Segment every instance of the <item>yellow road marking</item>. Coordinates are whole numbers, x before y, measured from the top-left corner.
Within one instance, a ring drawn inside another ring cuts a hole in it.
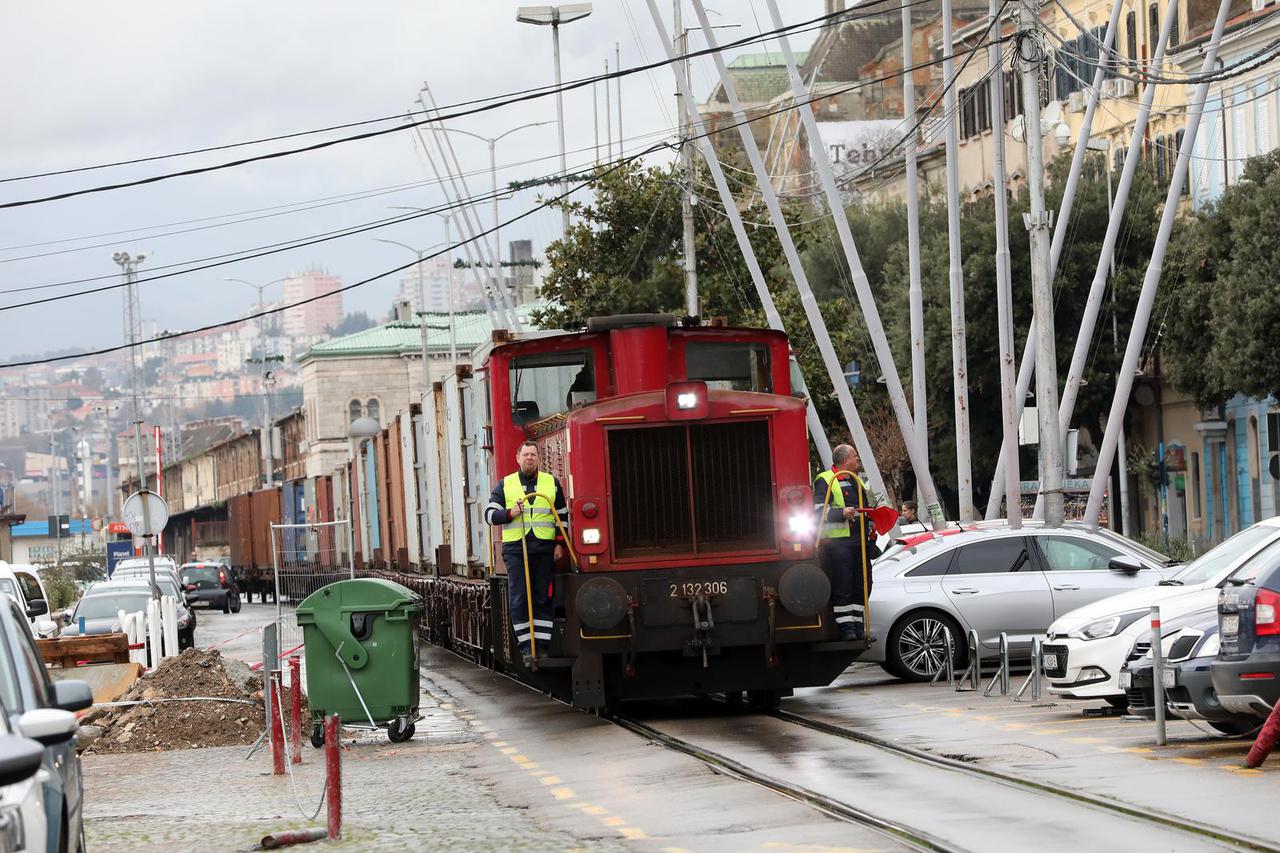
[[[585,813],[592,815],[601,815],[608,814],[608,811],[602,807],[595,805],[588,805],[581,810]]]
[[[542,777],[548,775],[548,772],[544,770],[534,770],[529,772],[531,776],[538,777]]]
[[[618,830],[621,835],[630,840],[640,840],[650,838],[643,830],[633,827],[622,827]]]
[[[580,802],[566,803],[567,807],[574,809],[584,810],[588,808],[594,808],[589,804],[584,802],[578,801]]]
[[[615,816],[601,817],[600,822],[606,826],[615,827],[625,826],[626,822],[624,819]]]
[[[541,778],[540,780],[543,785],[559,785],[562,781],[560,778],[553,775],[549,775]]]
[[[1203,763],[1203,759],[1184,757],[1174,757],[1173,760],[1177,762],[1195,766],[1199,765]]]
[[[506,747],[509,743],[505,741],[495,741],[492,745],[497,748]]]
[[[1090,744],[1105,743],[1105,738],[1087,737],[1070,737],[1064,739],[1070,742]]]
[[[551,793],[554,798],[559,799],[573,799],[576,795],[570,787],[558,787],[552,789]]]
[[[1138,754],[1146,754],[1153,753],[1155,749],[1148,747],[1128,747],[1123,749],[1125,751]]]
[[[516,747],[508,746],[500,749],[501,754],[510,755],[517,753],[518,749]]]

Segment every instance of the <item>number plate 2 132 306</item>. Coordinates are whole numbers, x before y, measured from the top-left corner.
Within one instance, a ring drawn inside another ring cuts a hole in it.
[[[670,598],[691,598],[701,595],[709,597],[728,594],[728,580],[699,580],[697,581],[688,581],[668,582]]]

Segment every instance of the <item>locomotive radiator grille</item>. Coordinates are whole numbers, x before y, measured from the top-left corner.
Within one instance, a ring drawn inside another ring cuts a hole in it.
[[[676,552],[696,553],[735,550],[764,550],[775,546],[773,490],[768,424],[764,421],[612,429],[608,437],[614,545],[617,556],[629,557]]]

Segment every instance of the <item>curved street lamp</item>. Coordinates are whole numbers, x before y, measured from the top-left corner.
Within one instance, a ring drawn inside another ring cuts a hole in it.
[[[263,403],[263,425],[265,440],[266,486],[270,487],[274,481],[274,464],[271,402],[269,392],[266,339],[265,331],[266,321],[264,298],[265,289],[276,283],[282,282],[286,278],[280,278],[261,285],[240,278],[223,278],[222,281],[244,284],[258,291],[258,339],[259,359],[261,368],[260,387]]]

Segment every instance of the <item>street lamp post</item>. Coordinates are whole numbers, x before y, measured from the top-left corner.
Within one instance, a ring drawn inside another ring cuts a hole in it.
[[[245,284],[258,291],[258,344],[261,372],[260,378],[263,414],[263,425],[265,440],[266,486],[270,487],[274,481],[274,469],[271,404],[268,386],[267,354],[265,328],[266,320],[264,298],[264,291],[268,287],[285,279],[281,278],[262,285],[238,278],[224,278],[223,281]]]
[[[513,128],[491,138],[465,130],[440,127],[441,131],[466,135],[482,141],[488,144],[491,179],[491,202],[494,227],[492,231],[495,287],[504,288],[501,264],[502,257],[500,235],[499,197],[497,180],[496,157],[496,143],[507,136],[524,129],[550,124],[549,120],[529,123]],[[565,169],[563,159],[561,164],[562,174]],[[563,133],[560,141],[563,149]]]
[[[556,98],[561,180],[560,184],[562,196],[567,193],[567,175],[563,102],[561,79],[559,29],[560,25],[582,19],[591,14],[593,6],[589,3],[576,3],[559,6],[526,6],[517,8],[517,21],[542,26],[550,25],[552,29],[553,55],[555,74]],[[567,234],[570,224],[570,217],[567,207],[562,209],[562,231]]]
[[[450,227],[452,214],[435,213],[444,220],[445,232],[445,240],[443,244],[449,247],[446,260],[447,264],[446,286],[447,294],[447,306],[449,321],[451,368],[455,376],[457,368],[457,349],[454,294],[455,286],[452,248],[453,246]],[[430,387],[426,364],[427,354],[424,339],[424,390]],[[425,287],[421,278],[421,267],[418,268],[423,312],[425,310]],[[426,209],[400,206],[393,209],[427,212]],[[418,251],[402,243],[395,243],[416,253]],[[422,255],[426,250],[419,254],[420,264]],[[384,240],[383,242],[396,242]]]

